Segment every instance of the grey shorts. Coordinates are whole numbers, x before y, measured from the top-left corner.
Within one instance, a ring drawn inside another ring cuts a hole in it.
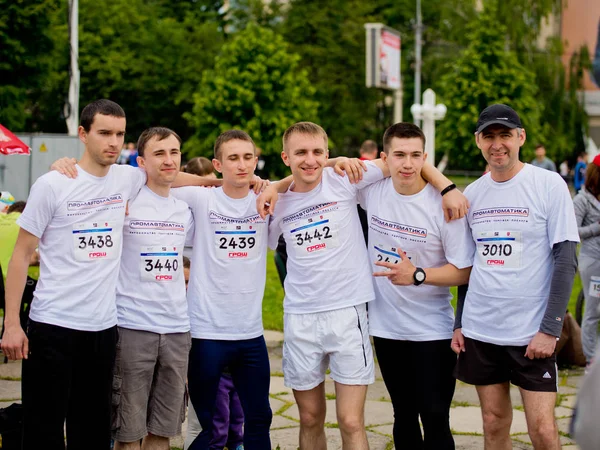
[[[112,423],[113,436],[116,441],[127,443],[137,441],[149,433],[163,437],[174,437],[181,433],[181,425],[185,416],[185,403],[186,381],[189,351],[191,346],[191,333],[158,334],[151,332],[134,330],[118,327],[119,332],[113,382],[113,400]]]

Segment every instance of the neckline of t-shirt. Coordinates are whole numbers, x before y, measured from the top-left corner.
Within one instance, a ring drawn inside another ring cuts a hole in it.
[[[217,195],[221,197],[227,201],[231,203],[243,203],[247,202],[251,192],[250,189],[246,196],[241,198],[234,198],[229,196],[223,191],[222,187],[219,187],[214,190],[216,194]]]
[[[156,193],[145,184],[144,186],[143,184],[142,190],[143,190],[155,200],[166,204],[169,203],[171,196],[169,193],[169,197],[164,197]]]
[[[420,200],[424,196],[431,190],[429,189],[434,189],[431,184],[426,182],[426,185],[418,192],[414,194],[402,194],[397,192],[393,184],[393,181],[390,176],[387,181],[389,187],[394,195],[394,198],[399,200],[403,202],[412,202],[416,200]]]
[[[489,184],[498,189],[503,189],[511,187],[516,184],[520,183],[521,178],[522,178],[531,170],[532,166],[528,163],[524,163],[524,167],[514,176],[508,180],[503,182],[498,182],[493,180],[490,172],[487,180]]]
[[[88,172],[84,169],[78,164],[76,164],[76,167],[78,172],[78,176],[81,175],[90,179],[90,180],[99,182],[105,180],[112,170],[113,168],[112,166],[110,167],[109,172],[105,175],[101,177],[95,176]]]

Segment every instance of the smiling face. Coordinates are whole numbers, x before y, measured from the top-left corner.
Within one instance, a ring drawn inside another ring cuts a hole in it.
[[[97,113],[92,121],[89,131],[85,131],[84,127],[80,126],[78,130],[79,138],[85,144],[85,148],[91,159],[95,163],[100,166],[109,166],[115,163],[120,154],[124,142],[126,123],[125,117],[117,117]]]
[[[158,136],[154,136],[144,145],[143,156],[138,157],[139,166],[146,170],[149,185],[170,186],[175,179],[180,169],[181,157],[180,142],[174,135],[170,135],[164,139],[160,140]]]
[[[520,147],[524,144],[526,137],[524,128],[520,130],[497,124],[491,125],[476,135],[476,143],[482,154],[489,165],[493,178],[498,181],[508,179],[515,175],[522,164],[519,160],[519,153]]]
[[[308,192],[318,185],[321,181],[322,173],[328,158],[327,142],[323,136],[314,134],[294,133],[288,137],[282,154],[282,158],[285,164],[290,167],[294,178],[295,190],[299,192]]]
[[[218,158],[213,159],[213,164],[215,168],[223,177],[223,184],[233,188],[247,188],[253,177],[257,162],[253,143],[245,140],[237,139],[233,139],[221,144]]]
[[[393,137],[386,151],[382,153],[382,160],[386,163],[389,168],[391,177],[395,188],[399,193],[407,194],[412,194],[421,190],[425,183],[421,176],[421,171],[427,156],[424,152],[423,142],[420,137],[403,138]]]

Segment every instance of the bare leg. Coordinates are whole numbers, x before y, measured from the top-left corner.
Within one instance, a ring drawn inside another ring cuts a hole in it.
[[[320,385],[308,391],[301,391],[293,390],[295,399],[299,409],[300,419],[300,450],[326,450],[327,444],[324,428],[326,409],[324,383]]]
[[[344,385],[335,381],[336,397],[336,412],[342,438],[342,444],[343,450],[369,450],[369,445],[367,439],[364,421],[364,408],[367,390],[367,385]]]
[[[522,397],[525,411],[529,435],[535,449],[553,450],[557,450],[561,448],[560,440],[554,414],[554,410],[556,399],[556,393],[552,392],[536,392],[530,391],[520,388],[520,392]]]
[[[510,387],[508,382],[505,383],[481,386],[476,386],[477,391],[480,401],[482,411],[484,434],[485,450],[508,450],[512,449],[512,443],[510,437],[510,428],[512,421],[512,407],[510,397]]]

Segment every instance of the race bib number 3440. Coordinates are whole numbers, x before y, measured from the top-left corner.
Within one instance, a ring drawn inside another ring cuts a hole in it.
[[[477,255],[478,263],[483,266],[492,267],[517,268],[521,267],[522,253],[522,245],[521,232],[507,231],[488,231],[486,232],[479,232],[477,236]]]
[[[115,231],[113,222],[94,222],[92,223],[79,223],[74,225],[72,231],[74,255],[76,260],[81,261],[86,261],[106,259],[116,259],[119,253],[121,236],[121,230]]]
[[[140,268],[141,278],[143,281],[162,282],[172,282],[178,280],[179,276],[182,270],[181,263],[180,249],[176,247],[149,246],[141,248],[140,257]]]

